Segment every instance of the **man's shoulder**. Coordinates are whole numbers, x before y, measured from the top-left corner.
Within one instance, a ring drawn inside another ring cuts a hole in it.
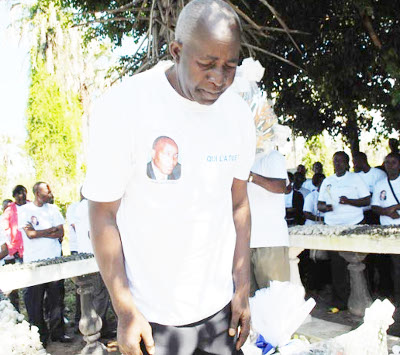
[[[132,103],[132,99],[140,96],[141,95],[146,95],[147,90],[156,90],[159,85],[155,82],[157,78],[161,78],[160,69],[153,69],[128,77],[122,78],[120,82],[115,84],[99,96],[96,100],[96,105],[98,106],[102,104],[107,105],[111,102],[115,105],[115,102],[123,104],[124,103],[128,104],[128,105]]]
[[[377,181],[375,185],[375,188],[378,189],[388,186],[389,186],[387,180],[388,179],[382,179],[378,181]]]

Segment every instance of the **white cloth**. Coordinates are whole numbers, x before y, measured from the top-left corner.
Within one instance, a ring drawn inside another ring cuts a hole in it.
[[[61,256],[61,244],[57,238],[48,238],[44,237],[31,239],[27,237],[26,233],[22,228],[29,222],[35,230],[42,230],[58,226],[64,224],[64,219],[58,208],[54,205],[46,203],[41,207],[36,206],[34,203],[30,203],[21,207],[21,208],[18,212],[18,222],[22,234],[24,246],[24,263],[58,257]]]
[[[78,251],[78,243],[77,238],[76,231],[73,226],[74,225],[76,224],[76,209],[79,204],[79,202],[73,202],[68,208],[66,213],[66,217],[68,225],[69,235],[69,244],[70,250],[71,252],[76,251]]]
[[[339,204],[340,197],[345,196],[349,199],[357,199],[366,197],[370,195],[367,185],[366,185],[358,174],[350,172],[346,172],[343,176],[339,177],[335,174],[326,178],[322,183],[319,196],[319,201],[325,202],[333,207],[333,211],[327,212],[325,213],[324,220],[327,225],[355,225],[362,221],[364,217],[362,207],[357,207],[349,205]]]
[[[319,211],[317,207],[319,194],[318,190],[314,190],[309,194],[306,197],[304,201],[303,212],[308,212],[316,216],[320,217],[324,216],[324,213]],[[306,219],[305,224],[306,225],[313,225],[318,224],[318,222],[308,219]]]
[[[88,199],[83,199],[78,205],[75,212],[76,220],[75,225],[76,229],[78,249],[76,250],[80,253],[93,253],[92,245],[90,239],[90,229],[88,207]]]
[[[281,193],[273,193],[264,188],[252,183],[248,183],[248,194],[251,212],[251,248],[285,246],[289,246],[288,228],[285,219],[285,194]],[[274,150],[266,154],[262,154],[257,157],[251,171],[262,176],[272,178],[283,179],[286,183],[287,175],[285,157],[279,152]]]
[[[391,190],[388,182],[386,177],[386,179],[382,179],[376,183],[373,194],[372,201],[371,205],[379,206],[384,208],[392,206],[398,204]],[[400,224],[400,218],[394,219],[388,216],[380,215],[380,221],[381,225],[396,225]],[[400,177],[398,177],[394,180],[391,180],[390,182],[397,197],[400,201]],[[400,210],[398,210],[399,215],[400,214]]]
[[[314,191],[318,189],[318,187],[317,187],[312,183],[312,179],[308,179],[303,183],[302,187],[310,191],[310,192]]]
[[[232,214],[231,186],[234,178],[247,180],[251,166],[254,162],[255,142],[254,124],[249,107],[238,95],[228,89],[213,105],[207,106],[183,98],[172,88],[165,75],[165,68],[158,67],[125,80],[120,86],[111,89],[98,103],[92,115],[88,169],[83,189],[84,196],[93,201],[104,202],[122,199],[117,216],[117,222],[124,251],[126,272],[137,307],[149,321],[167,325],[184,325],[206,318],[223,308],[231,300],[233,291],[232,266],[236,237]],[[146,170],[151,159],[153,142],[159,136],[167,136],[174,140],[178,148],[181,173],[176,180],[159,181],[150,178]]]

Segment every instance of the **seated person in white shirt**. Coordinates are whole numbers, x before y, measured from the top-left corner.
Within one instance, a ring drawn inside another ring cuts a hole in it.
[[[368,162],[366,154],[362,152],[357,152],[359,153],[354,154],[353,159],[354,172],[358,174],[363,180],[368,187],[372,197],[373,190],[375,185],[378,181],[387,177],[386,173],[380,169],[371,167]],[[365,220],[366,224],[371,224],[375,225],[379,224],[379,216],[372,211],[370,205],[365,207],[364,208],[364,212]]]
[[[319,162],[315,162],[312,167],[312,170],[314,174],[323,174],[323,167],[322,163],[318,161]],[[312,179],[308,179],[304,182],[303,187],[311,191],[317,190],[317,186],[314,185],[312,181]]]
[[[322,183],[318,200],[318,210],[325,213],[324,220],[327,225],[355,225],[363,223],[364,216],[362,207],[370,205],[370,196],[369,189],[358,174],[349,172],[349,156],[343,151],[338,151],[333,155],[334,175],[327,177]],[[333,302],[336,307],[340,309],[345,309],[350,291],[349,276],[347,268],[347,262],[336,252],[330,251],[331,267],[333,291]]]
[[[388,177],[377,182],[374,189],[372,200],[372,210],[380,216],[380,221],[381,225],[400,225],[400,155],[396,153],[389,153],[385,159],[384,164]],[[397,307],[400,306],[400,255],[391,255],[391,259],[393,271],[394,297],[395,303]]]

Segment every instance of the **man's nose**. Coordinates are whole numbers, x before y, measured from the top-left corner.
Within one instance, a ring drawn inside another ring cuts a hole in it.
[[[212,69],[209,75],[209,81],[213,83],[216,87],[220,87],[219,88],[223,86],[226,80],[226,76],[224,71],[223,68],[219,67],[216,67]]]

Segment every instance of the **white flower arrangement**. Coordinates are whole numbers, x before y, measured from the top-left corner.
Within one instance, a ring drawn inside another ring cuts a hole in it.
[[[38,328],[34,326],[30,326],[28,322],[24,320],[24,316],[15,310],[12,304],[7,300],[0,300],[0,336],[1,352],[2,354],[17,355],[46,355],[47,353],[41,343]]]

